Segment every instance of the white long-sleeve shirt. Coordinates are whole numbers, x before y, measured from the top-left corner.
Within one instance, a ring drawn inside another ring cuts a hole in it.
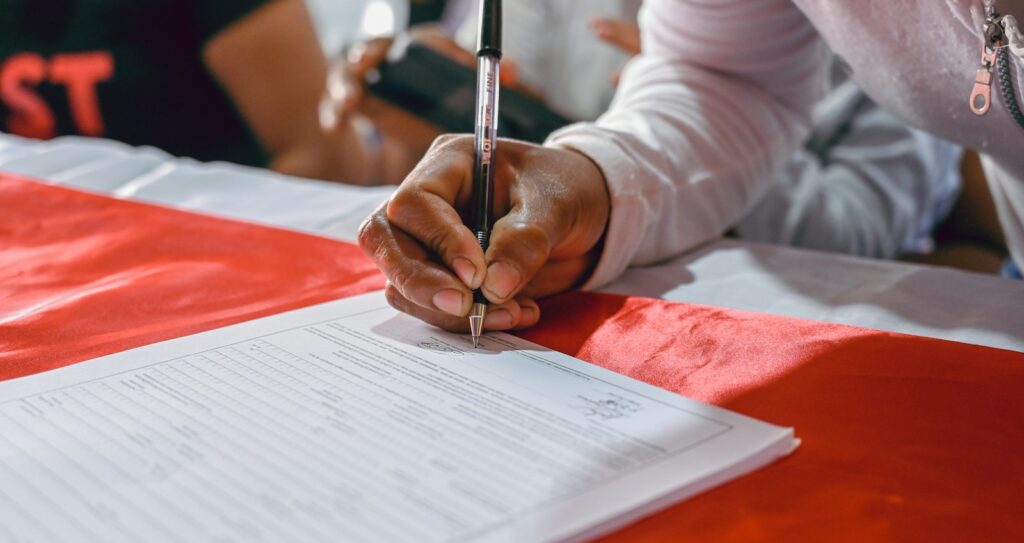
[[[979,0],[720,0],[648,0],[641,15],[644,54],[629,64],[611,109],[595,123],[575,125],[553,135],[548,144],[572,147],[590,156],[604,172],[612,198],[612,211],[603,256],[587,287],[595,287],[616,278],[629,264],[646,264],[665,259],[718,236],[748,210],[807,137],[813,108],[826,89],[829,47],[852,67],[854,79],[878,104],[910,124],[980,152],[1012,254],[1018,262],[1024,261],[1024,134],[997,99],[987,117],[975,117],[968,108],[968,98],[980,60],[983,14]],[[1022,0],[1000,0],[999,8],[1019,16],[1024,12]],[[1022,80],[1020,62],[1012,69],[1018,91]]]
[[[877,258],[892,258],[905,254],[925,254],[934,250],[933,232],[937,224],[948,215],[960,191],[963,148],[903,124],[873,103],[853,82],[845,80],[841,69],[836,69],[837,86],[813,109],[811,137],[786,165],[763,198],[741,219],[736,229],[739,238]]]

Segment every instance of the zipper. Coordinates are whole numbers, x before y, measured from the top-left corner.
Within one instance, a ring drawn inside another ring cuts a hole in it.
[[[983,30],[984,40],[981,52],[981,65],[976,73],[969,104],[971,111],[979,116],[986,115],[991,107],[991,98],[994,73],[998,75],[999,88],[1007,110],[1021,128],[1024,129],[1024,116],[1018,103],[1014,89],[1011,68],[1010,51],[1016,56],[1024,58],[1024,40],[1021,36],[1016,19],[1009,15],[1000,15],[995,8],[995,0],[982,0],[985,14],[985,21]]]
[[[986,0],[983,2],[985,11],[984,36],[984,42],[981,49],[981,66],[976,70],[974,86],[970,98],[970,109],[978,116],[986,115],[991,107],[991,92],[997,61],[997,55],[1001,47],[1006,46],[1002,23],[1002,16],[997,13],[995,9],[994,0]]]

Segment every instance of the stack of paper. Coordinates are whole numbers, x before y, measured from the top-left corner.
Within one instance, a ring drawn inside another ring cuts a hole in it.
[[[141,348],[35,376],[0,383],[0,541],[185,541],[547,541],[588,538],[789,454],[796,444],[791,429],[779,428],[672,394],[504,334],[486,335],[480,349],[472,349],[467,337],[445,333],[389,309],[379,293],[335,302]]]

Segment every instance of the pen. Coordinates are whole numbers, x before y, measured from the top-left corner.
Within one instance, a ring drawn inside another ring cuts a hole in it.
[[[501,33],[502,25],[500,0],[483,0],[480,4],[477,57],[478,61],[473,184],[470,226],[485,253],[488,249],[492,214],[494,178],[493,162],[496,146],[500,62],[501,56]],[[473,294],[473,303],[469,318],[470,329],[474,348],[478,347],[487,308],[487,300],[478,288]]]

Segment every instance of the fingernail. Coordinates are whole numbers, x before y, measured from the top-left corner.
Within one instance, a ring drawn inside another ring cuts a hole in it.
[[[508,263],[499,261],[491,264],[488,268],[486,277],[483,288],[491,294],[493,299],[505,300],[512,294],[519,285],[521,281],[521,276],[519,272],[515,267]]]
[[[521,304],[521,311],[520,324],[533,322],[537,320],[539,315],[539,311],[538,308],[525,304]]]
[[[487,313],[484,320],[484,327],[488,329],[507,329],[512,327],[512,315],[508,310],[502,309],[497,309]]]
[[[436,308],[443,312],[458,316],[463,315],[463,296],[462,292],[452,289],[444,289],[439,291],[434,295],[432,300]]]
[[[452,263],[452,267],[460,279],[470,288],[476,288],[480,285],[475,285],[474,281],[476,273],[476,268],[468,259],[460,257],[454,259]]]

